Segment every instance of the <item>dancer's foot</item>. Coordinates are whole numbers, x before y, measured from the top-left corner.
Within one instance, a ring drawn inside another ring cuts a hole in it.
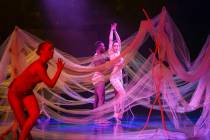
[[[117,118],[116,119],[116,124],[121,124],[121,119]]]
[[[121,123],[122,115],[119,113],[114,113],[114,117],[116,121],[117,124],[120,124]]]

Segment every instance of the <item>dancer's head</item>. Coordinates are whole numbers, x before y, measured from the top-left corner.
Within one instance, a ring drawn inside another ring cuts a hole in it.
[[[120,51],[120,47],[118,42],[116,41],[114,41],[112,47],[113,51],[116,52]]]
[[[103,42],[101,41],[97,41],[95,44],[96,48],[96,52],[101,54],[105,52],[105,46]]]
[[[48,61],[52,58],[54,53],[54,49],[53,44],[49,41],[44,41],[46,42],[42,42],[41,45],[40,43],[36,52],[43,60],[47,62]]]

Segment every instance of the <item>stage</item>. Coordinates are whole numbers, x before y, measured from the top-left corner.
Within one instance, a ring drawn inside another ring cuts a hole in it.
[[[161,126],[161,118],[158,116],[152,116],[151,120],[149,123],[149,128],[142,130],[145,123],[146,117],[139,116],[134,118],[129,118],[122,120],[121,124],[117,124],[114,120],[109,120],[109,123],[104,124],[102,123],[92,122],[88,124],[68,124],[56,121],[56,120],[41,118],[39,120],[33,129],[32,134],[35,140],[137,140],[141,139],[146,140],[153,139],[158,140],[170,139],[179,140],[200,139],[197,137],[192,137],[188,135],[193,130],[189,126],[189,129],[184,130],[176,130],[170,122],[166,120],[167,127],[167,131],[163,130]],[[1,124],[0,130],[3,130],[9,124]],[[10,133],[6,138],[6,140],[12,138]],[[186,126],[189,124],[185,124]],[[195,119],[197,118],[192,118]],[[202,139],[204,138],[199,138]]]

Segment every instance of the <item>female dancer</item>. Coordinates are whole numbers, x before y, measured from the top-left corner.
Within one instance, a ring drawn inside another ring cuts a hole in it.
[[[8,100],[13,111],[16,119],[21,129],[19,140],[26,140],[26,138],[32,139],[31,134],[30,136],[30,131],[39,116],[40,112],[39,106],[33,91],[34,88],[38,83],[43,82],[48,86],[52,88],[56,83],[64,66],[63,60],[59,58],[57,62],[57,71],[52,79],[49,78],[47,72],[47,62],[53,57],[54,51],[53,45],[49,42],[48,41],[41,43],[38,47],[37,53],[40,57],[30,65],[18,76],[13,80],[9,87],[8,92]],[[24,114],[24,109],[26,109],[28,115],[27,118]]]
[[[117,122],[120,122],[120,119],[122,119],[123,113],[123,108],[122,98],[125,94],[125,91],[123,85],[122,70],[124,61],[125,60],[121,57],[118,62],[115,63],[113,69],[111,73],[110,80],[111,83],[114,88],[116,96],[119,97],[120,102],[119,104],[115,104],[114,109],[114,116]],[[121,46],[121,41],[116,29],[117,25],[116,23],[113,23],[111,26],[109,38],[109,47],[108,51],[110,60],[112,60],[120,56]],[[116,41],[113,41],[113,34],[115,35],[116,39]]]

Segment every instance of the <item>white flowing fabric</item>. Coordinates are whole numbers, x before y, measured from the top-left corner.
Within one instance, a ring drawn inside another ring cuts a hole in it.
[[[56,70],[56,62],[59,57],[64,59],[65,67],[55,87],[51,89],[42,84],[38,85],[34,90],[36,94],[37,99],[40,100],[40,105],[43,111],[49,117],[67,123],[78,124],[91,122],[100,117],[105,119],[109,119],[113,117],[114,105],[121,101],[114,98],[113,89],[108,83],[106,86],[106,103],[101,107],[94,109],[87,108],[86,105],[93,102],[93,96],[87,98],[83,96],[88,92],[94,93],[91,81],[92,76],[95,71],[100,71],[104,73],[107,81],[109,80],[110,68],[120,57],[124,58],[126,64],[124,70],[129,80],[125,83],[126,95],[123,99],[124,111],[129,111],[132,107],[140,105],[149,108],[151,107],[156,93],[155,83],[158,82],[160,86],[161,97],[161,102],[164,110],[171,122],[178,131],[182,132],[189,136],[206,134],[209,135],[209,123],[210,115],[209,111],[210,95],[210,35],[207,39],[195,62],[191,62],[188,49],[181,34],[166,10],[162,10],[161,14],[150,20],[141,21],[138,32],[122,42],[122,50],[121,55],[117,58],[100,66],[94,67],[90,65],[93,57],[76,58],[71,55],[56,49],[55,50],[54,58],[49,62],[48,73],[52,76]],[[35,51],[38,45],[42,40],[35,36],[17,27],[8,38],[1,46],[0,53],[0,116],[0,122],[10,122],[13,118],[7,100],[7,87],[13,78],[14,74],[19,74],[23,69],[37,58]],[[138,50],[146,46],[144,44],[150,36],[154,41],[159,42],[159,59],[167,62],[169,66],[167,66],[163,63],[156,63],[159,61],[154,58],[153,52],[148,56],[143,56]],[[185,113],[193,111],[203,106],[203,111],[195,126],[190,120]],[[158,110],[161,108],[157,105],[154,105],[154,109]],[[189,133],[185,133],[186,128],[193,131]],[[95,115],[100,112],[101,116]],[[184,120],[188,125],[183,124]],[[41,92],[45,94],[40,95]]]

